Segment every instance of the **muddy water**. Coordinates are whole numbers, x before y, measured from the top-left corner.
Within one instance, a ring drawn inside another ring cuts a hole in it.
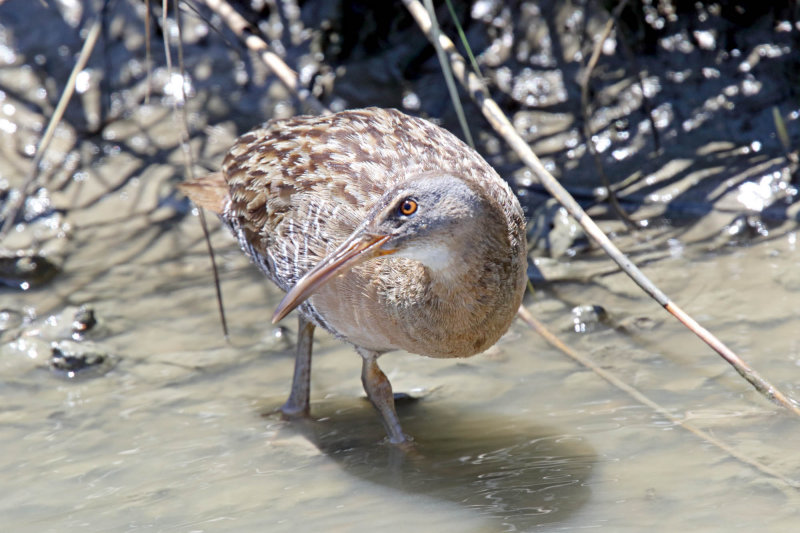
[[[3,522],[16,531],[194,531],[303,530],[484,531],[602,528],[612,531],[754,529],[788,531],[797,523],[800,495],[782,482],[758,471],[669,421],[553,349],[520,322],[491,352],[463,361],[437,361],[401,353],[384,355],[381,363],[397,389],[419,398],[401,405],[401,418],[418,443],[413,453],[403,454],[381,443],[383,429],[359,388],[359,358],[351,348],[320,334],[312,381],[313,422],[287,424],[271,413],[287,394],[292,365],[293,322],[275,329],[268,320],[279,296],[239,254],[231,238],[217,228],[211,236],[220,254],[223,289],[232,330],[230,344],[222,339],[204,247],[196,216],[154,225],[151,216],[132,214],[120,221],[117,209],[94,207],[91,222],[77,230],[62,275],[45,288],[2,294],[7,309],[35,308],[39,314],[14,333],[8,330],[3,348],[0,481]],[[525,305],[570,345],[683,419],[704,429],[737,450],[797,480],[800,475],[796,419],[767,403],[711,352],[646,299],[605,258],[591,254],[576,262],[537,261],[552,281],[541,284]],[[792,226],[772,228],[770,237],[742,246],[713,247],[713,219],[701,224],[653,229],[618,238],[621,246],[634,252],[646,244],[645,271],[690,312],[780,386],[798,396],[798,377],[796,231]],[[50,343],[70,336],[76,303],[90,304],[99,322],[85,336],[112,360],[105,374],[70,377],[50,369]],[[606,321],[575,323],[573,306],[602,305]]]
[[[169,73],[157,67],[152,101],[144,105],[138,58],[142,32],[136,8],[118,2],[112,36],[126,37],[107,44],[106,53],[126,58],[118,62],[91,61],[83,87],[41,168],[52,185],[26,207],[26,218],[2,244],[13,251],[39,251],[56,269],[29,288],[0,287],[0,512],[4,530],[19,532],[66,531],[507,531],[601,529],[608,531],[792,531],[800,518],[800,493],[782,480],[734,458],[731,453],[683,428],[556,350],[520,322],[489,352],[464,361],[437,361],[401,353],[386,354],[380,362],[396,388],[417,399],[398,406],[405,429],[416,437],[415,451],[405,454],[382,443],[382,427],[360,389],[360,360],[352,349],[319,333],[312,377],[312,421],[288,424],[273,414],[288,393],[296,328],[291,319],[276,329],[268,321],[281,295],[258,274],[215,221],[211,222],[231,336],[222,338],[205,247],[197,218],[174,190],[185,169],[176,120],[169,111],[175,88]],[[778,194],[786,162],[766,106],[746,107],[733,118],[702,106],[703,127],[684,129],[670,113],[685,117],[696,103],[662,79],[668,110],[663,133],[668,142],[659,157],[620,155],[615,174],[649,176],[624,192],[636,217],[650,217],[650,227],[632,233],[613,220],[601,221],[617,242],[670,296],[782,389],[800,398],[800,344],[797,333],[800,275],[797,266],[797,207],[774,201],[777,216],[743,222],[734,236],[726,227],[741,213],[755,215]],[[579,250],[552,260],[537,248],[531,270],[537,288],[524,305],[571,347],[656,402],[675,417],[709,433],[732,450],[792,480],[800,480],[797,420],[764,400],[709,349],[666,315],[596,250],[581,248],[568,228],[566,241],[552,237],[558,251]],[[0,142],[3,158],[0,192],[22,183],[55,94],[30,73],[61,81],[76,49],[78,17],[11,0],[3,5]],[[198,173],[214,167],[237,133],[263,117],[296,112],[284,90],[270,82],[257,62],[243,66],[227,42],[208,43],[201,24],[185,34],[194,77],[187,104]],[[593,179],[579,184],[586,190],[597,184],[568,114],[520,111],[514,121],[559,172]],[[503,173],[518,185],[533,219],[536,188],[522,169]],[[723,62],[718,83],[732,101],[743,81],[731,78]],[[115,95],[98,131],[104,76]],[[631,146],[651,141],[638,125]],[[42,20],[36,32],[24,32],[24,20]],[[532,73],[523,70],[514,86],[522,90]],[[526,3],[525,16],[534,19],[540,3]],[[784,114],[796,139],[796,111]],[[436,106],[435,96],[422,91],[424,105]],[[493,154],[500,167],[511,157],[501,151]],[[399,104],[375,98],[377,86],[366,103]]]

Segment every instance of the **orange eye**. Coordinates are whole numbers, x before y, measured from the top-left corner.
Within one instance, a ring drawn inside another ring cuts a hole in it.
[[[401,202],[398,208],[398,213],[405,216],[409,216],[415,213],[418,207],[418,205],[416,201],[410,198],[407,198]]]

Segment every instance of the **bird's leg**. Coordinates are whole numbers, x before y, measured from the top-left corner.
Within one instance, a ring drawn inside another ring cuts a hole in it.
[[[380,354],[373,351],[356,348],[363,359],[362,374],[362,383],[369,399],[375,408],[379,411],[389,439],[392,444],[405,444],[409,442],[409,437],[405,435],[401,427],[395,408],[391,384],[386,376],[379,367],[377,363],[377,358]]]
[[[291,391],[289,397],[280,409],[284,417],[291,418],[307,417],[310,412],[309,404],[310,390],[310,378],[313,334],[316,325],[299,315],[298,326],[298,335],[296,357]]]

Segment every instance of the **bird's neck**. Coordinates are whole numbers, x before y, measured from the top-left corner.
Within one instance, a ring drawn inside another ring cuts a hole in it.
[[[485,350],[505,331],[520,303],[521,291],[507,288],[520,286],[524,270],[523,261],[509,255],[509,244],[504,242],[500,248],[506,252],[500,254],[491,239],[431,249],[431,260],[421,261],[424,271],[421,294],[407,296],[415,304],[397,310],[402,314],[408,337],[423,341],[427,351],[409,350],[437,357],[463,357]]]
[[[458,284],[464,282],[469,272],[469,267],[454,250],[452,244],[439,241],[414,247],[401,255],[421,263],[425,269],[434,290],[448,292],[450,285]]]

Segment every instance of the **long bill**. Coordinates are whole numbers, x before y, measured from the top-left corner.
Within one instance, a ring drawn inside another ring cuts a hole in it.
[[[391,254],[393,250],[382,250],[381,246],[390,239],[390,235],[367,235],[360,232],[356,232],[337,248],[301,278],[292,289],[288,291],[274,312],[272,319],[273,324],[278,322],[312,295],[318,288],[337,275],[346,272],[360,262],[377,256]]]

